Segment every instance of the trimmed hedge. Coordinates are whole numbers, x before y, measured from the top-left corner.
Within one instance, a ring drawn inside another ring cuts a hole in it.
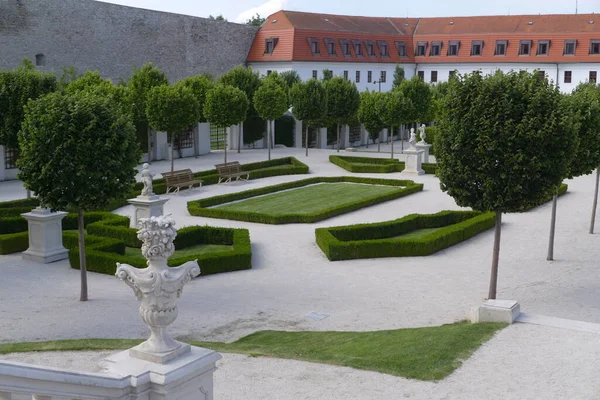
[[[372,178],[364,178],[344,176],[340,177],[318,177],[301,180],[234,193],[207,198],[188,202],[188,210],[191,215],[207,217],[272,224],[303,223],[311,223],[380,203],[405,196],[422,190],[424,185],[408,180],[392,180]],[[380,195],[358,201],[341,207],[337,207],[310,214],[273,215],[254,212],[224,210],[217,208],[208,208],[231,202],[319,183],[333,183],[335,182],[363,183],[369,184],[395,186],[402,187],[395,191],[384,195]]]
[[[315,232],[317,244],[325,254],[330,261],[369,258],[415,256],[426,256],[466,240],[484,231],[492,228],[495,224],[495,213],[482,213],[474,211],[442,211],[435,214],[412,214],[396,220],[370,224],[361,224],[345,226],[324,228],[318,228]],[[439,227],[445,227],[420,238],[408,238],[396,237],[415,230]]]
[[[373,158],[369,157],[362,157],[344,156],[330,155],[329,161],[338,166],[350,172],[359,173],[384,173],[399,172],[403,171],[405,167],[405,163],[396,159]],[[435,163],[422,163],[422,167],[426,174],[435,174],[437,166]]]

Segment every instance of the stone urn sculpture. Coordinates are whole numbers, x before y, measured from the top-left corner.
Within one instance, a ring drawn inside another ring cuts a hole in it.
[[[133,357],[163,364],[190,351],[190,345],[174,340],[168,333],[166,328],[176,320],[178,312],[177,302],[182,292],[183,286],[193,278],[200,274],[200,269],[196,260],[188,262],[177,267],[167,267],[167,260],[175,250],[173,242],[177,234],[174,220],[169,215],[163,216],[144,218],[139,221],[139,228],[137,237],[143,242],[141,250],[143,255],[147,260],[148,268],[140,269],[130,265],[117,263],[116,275],[132,288],[140,303],[139,313],[145,324],[149,326],[151,333],[150,338],[141,344],[131,349],[129,354]]]

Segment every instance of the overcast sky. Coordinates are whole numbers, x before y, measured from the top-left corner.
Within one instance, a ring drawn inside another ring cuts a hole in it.
[[[366,16],[421,17],[475,15],[539,14],[575,13],[576,0],[433,0],[405,0],[401,2],[397,0],[356,0],[334,1],[312,0],[174,0],[101,0],[107,2],[144,8],[204,17],[221,14],[231,22],[244,22],[257,12],[262,16],[266,16],[282,9],[298,11]],[[600,12],[600,0],[578,0],[578,12],[583,13]]]

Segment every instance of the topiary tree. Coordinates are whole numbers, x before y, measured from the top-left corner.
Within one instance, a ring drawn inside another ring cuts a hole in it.
[[[324,82],[328,81],[333,78],[333,74],[332,70],[326,69],[325,68],[322,72],[323,74],[322,81]]]
[[[574,153],[576,142],[574,136],[564,129],[565,118],[559,91],[536,73],[518,72],[503,73],[499,71],[484,78],[479,71],[450,80],[448,92],[443,101],[443,113],[438,127],[439,131],[435,140],[437,168],[441,189],[453,197],[459,206],[470,207],[478,211],[492,211],[496,213],[496,223],[489,293],[489,299],[495,299],[496,295],[502,214],[508,212],[520,212],[547,199],[561,182]]]
[[[127,83],[128,93],[128,99],[132,112],[133,121],[141,143],[147,142],[148,161],[151,161],[151,152],[152,152],[149,127],[150,127],[146,112],[147,104],[146,105],[148,93],[156,86],[168,85],[168,80],[165,74],[151,63],[146,63],[140,68],[134,68],[132,75]],[[145,136],[145,141],[141,138]]]
[[[302,81],[299,75],[296,71],[292,70],[288,70],[281,73],[280,76],[286,83],[289,89],[296,83],[298,83],[302,82]]]
[[[401,84],[405,79],[405,72],[404,68],[399,65],[396,65],[395,68],[393,80],[393,88],[398,88]]]
[[[356,114],[360,105],[360,95],[354,83],[341,77],[335,77],[326,82],[325,86],[327,97],[327,117],[336,124],[337,144],[338,153],[340,149],[340,125],[347,124]]]
[[[200,119],[198,100],[191,88],[181,85],[170,86],[165,85],[152,88],[148,94],[146,111],[148,122],[153,129],[167,133],[171,143],[171,171],[174,171],[174,145],[176,136]]]
[[[402,91],[396,89],[389,92],[384,93],[382,97],[382,101],[379,102],[379,112],[381,120],[386,126],[390,127],[391,141],[391,158],[394,159],[393,137],[394,127],[400,126],[401,124],[407,122],[414,113],[412,102],[403,95]]]
[[[265,80],[259,89],[255,92],[254,99],[254,105],[256,110],[261,118],[267,120],[267,136],[268,158],[270,161],[271,157],[271,145],[273,140],[272,138],[271,125],[270,121],[273,121],[283,116],[288,109],[287,95],[283,88],[279,84],[272,80]]]
[[[226,128],[245,121],[249,107],[249,101],[245,93],[241,90],[235,87],[221,84],[218,84],[207,93],[204,109],[204,113],[207,120],[212,124],[220,128]],[[224,158],[224,162],[227,162],[227,146],[225,146]]]
[[[261,81],[258,73],[254,71],[249,67],[238,66],[220,76],[217,82],[220,84],[232,86],[241,90],[245,93],[249,102],[249,106],[246,117],[242,121],[238,121],[241,123],[240,130],[245,133],[244,121],[249,117],[253,117],[258,115],[254,107],[253,98],[256,91],[261,86]],[[238,153],[241,153],[241,135],[238,135]],[[261,138],[263,133],[261,130],[260,134]]]
[[[448,82],[439,82],[430,86],[432,96],[428,114],[426,118],[427,121],[432,121],[437,123],[441,115],[441,102],[447,91]]]
[[[384,129],[385,125],[382,120],[380,110],[382,109],[385,102],[385,93],[366,90],[360,94],[360,100],[361,98],[359,109],[357,114],[359,120],[364,126],[372,140],[380,138],[380,132]],[[378,141],[378,151],[380,151],[380,141]]]
[[[207,92],[214,86],[214,82],[210,78],[205,75],[198,75],[185,78],[177,83],[176,85],[184,86],[190,89],[196,98],[198,106],[197,115],[199,119],[192,124],[193,125],[206,122],[206,119],[204,115],[203,109],[205,102]],[[198,146],[195,145],[195,154],[198,155]],[[181,151],[181,147],[179,145],[180,157],[182,157]]]
[[[123,112],[131,116],[133,112],[129,98],[129,87],[122,85],[115,85],[108,79],[102,78],[99,72],[95,71],[86,71],[84,74],[74,79],[64,86],[64,91],[69,94],[81,91],[93,92],[99,95],[112,97],[121,107]]]
[[[323,120],[327,114],[327,102],[326,91],[322,83],[315,79],[311,79],[305,83],[300,82],[296,83],[291,87],[289,96],[293,114],[296,119],[302,121],[306,121],[305,138],[305,146],[306,156],[308,156],[309,130],[309,126],[318,124],[318,121]]]
[[[19,137],[22,152],[17,164],[21,171],[19,177],[27,187],[36,193],[42,206],[55,210],[76,209],[78,216],[79,246],[81,277],[81,302],[88,299],[84,226],[84,211],[101,208],[113,200],[122,198],[130,191],[135,179],[135,168],[140,160],[141,154],[136,138],[135,130],[129,115],[124,114],[119,104],[112,97],[104,97],[90,91],[76,91],[70,94],[56,92],[29,102],[25,110],[25,117]]]
[[[417,76],[413,76],[410,80],[404,80],[399,87],[399,88],[403,93],[405,97],[411,100],[414,108],[414,112],[405,123],[410,124],[414,123],[418,125],[422,122],[427,122],[429,115],[429,110],[431,106],[432,93],[429,85]]]

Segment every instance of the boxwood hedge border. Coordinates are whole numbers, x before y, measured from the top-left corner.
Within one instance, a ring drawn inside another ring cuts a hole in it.
[[[475,211],[451,211],[447,210],[432,214],[411,214],[399,219],[378,223],[319,228],[315,230],[316,243],[330,261],[387,257],[426,256],[466,240],[484,231],[492,228],[495,224],[495,212],[483,213]],[[420,238],[409,238],[395,237],[415,230],[437,227],[446,227]]]
[[[422,190],[424,185],[408,180],[396,180],[373,178],[365,178],[346,176],[338,177],[316,177],[234,193],[211,197],[188,202],[188,210],[191,215],[205,217],[271,224],[306,223],[311,223],[319,221],[394,199],[402,197]],[[360,183],[367,184],[397,186],[402,188],[396,191],[383,195],[378,195],[339,207],[335,207],[314,213],[301,215],[293,214],[275,215],[254,212],[225,210],[217,208],[210,208],[218,205],[290,189],[298,188],[319,183],[336,183],[339,182]]]
[[[386,173],[399,172],[403,171],[405,167],[405,163],[396,159],[391,159],[367,157],[344,156],[330,155],[328,160],[332,163],[350,172],[357,173]],[[422,167],[426,174],[435,174],[437,166],[435,163],[422,163]]]

